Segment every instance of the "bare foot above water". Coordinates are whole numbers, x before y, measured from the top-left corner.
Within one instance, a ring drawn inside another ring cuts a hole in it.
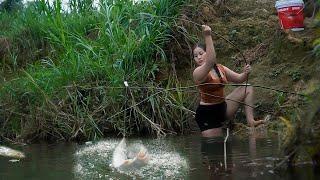
[[[247,124],[251,127],[259,127],[257,126],[261,125],[265,123],[265,120],[255,120],[250,122]]]
[[[255,120],[248,123],[249,126],[252,127],[257,127],[264,124],[268,124],[271,117],[271,115],[267,115],[263,120]]]

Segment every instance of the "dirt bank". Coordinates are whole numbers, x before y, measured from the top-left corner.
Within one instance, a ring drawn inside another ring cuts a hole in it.
[[[245,56],[247,62],[252,65],[253,70],[249,78],[249,83],[256,85],[261,85],[283,90],[309,94],[314,91],[319,83],[320,61],[312,55],[312,42],[315,38],[315,30],[310,23],[310,19],[306,17],[306,27],[304,31],[289,34],[300,41],[293,41],[280,28],[276,10],[272,1],[260,0],[245,0],[240,2],[235,0],[227,1],[224,5],[216,6],[212,1],[202,1],[198,0],[186,6],[181,15],[178,29],[175,36],[179,43],[174,41],[169,46],[175,57],[175,65],[178,76],[181,80],[187,84],[193,84],[191,75],[194,68],[191,51],[193,43],[192,38],[185,38],[183,28],[191,35],[202,38],[199,24],[208,24],[215,32],[234,43],[241,52],[220,37],[214,35],[214,41],[216,49],[218,61],[228,67],[237,71],[241,71],[244,63],[241,53]],[[263,116],[267,113],[258,110],[268,110],[278,113],[302,104],[302,99],[295,96],[259,88],[255,90],[256,98],[257,112],[258,116]],[[233,88],[227,88],[228,92]]]

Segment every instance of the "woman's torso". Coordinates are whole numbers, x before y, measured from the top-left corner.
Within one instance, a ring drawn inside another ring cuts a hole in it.
[[[213,69],[209,72],[205,81],[201,83],[200,82],[196,82],[198,86],[200,93],[200,99],[201,97],[200,104],[203,105],[210,105],[217,104],[221,103],[225,101],[224,91],[224,87],[223,84],[227,83],[227,80],[225,72],[224,66],[220,64],[217,64],[217,70],[218,68],[220,73],[221,77],[220,79],[217,73],[217,72]]]

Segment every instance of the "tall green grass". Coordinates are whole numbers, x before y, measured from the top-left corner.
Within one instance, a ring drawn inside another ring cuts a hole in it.
[[[52,5],[46,1],[40,0],[31,4],[24,10],[15,14],[15,19],[5,12],[1,14],[1,23],[6,22],[9,27],[14,27],[12,31],[4,30],[1,35],[10,39],[12,43],[11,54],[1,65],[2,72],[10,75],[10,80],[3,82],[0,91],[2,124],[1,131],[3,135],[12,137],[33,138],[72,139],[78,138],[91,139],[100,137],[109,133],[130,134],[141,134],[145,132],[161,135],[169,132],[174,133],[185,131],[190,112],[186,111],[186,103],[191,96],[166,89],[177,86],[176,80],[169,75],[165,84],[160,92],[157,88],[161,86],[154,80],[160,67],[166,66],[168,61],[164,47],[171,39],[172,19],[159,17],[173,17],[178,15],[179,9],[184,0],[157,0],[133,4],[131,0],[110,1],[100,1],[98,8],[94,7],[91,1],[72,0],[68,12],[62,9],[61,0],[56,0]],[[122,81],[128,81],[131,86],[142,86],[150,88],[125,89]],[[122,112],[116,116],[112,116],[118,112]],[[138,105],[141,100],[146,100]],[[151,95],[149,99],[145,98]]]

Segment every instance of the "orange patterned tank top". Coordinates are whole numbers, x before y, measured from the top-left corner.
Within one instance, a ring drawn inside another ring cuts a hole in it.
[[[214,104],[222,103],[225,99],[224,94],[224,86],[219,84],[209,84],[212,83],[227,83],[227,81],[224,68],[221,64],[217,64],[217,66],[220,72],[221,76],[221,78],[220,78],[216,75],[214,75],[214,69],[213,69],[209,72],[205,81],[201,83],[197,82],[196,83],[200,92],[201,102],[207,103]]]

